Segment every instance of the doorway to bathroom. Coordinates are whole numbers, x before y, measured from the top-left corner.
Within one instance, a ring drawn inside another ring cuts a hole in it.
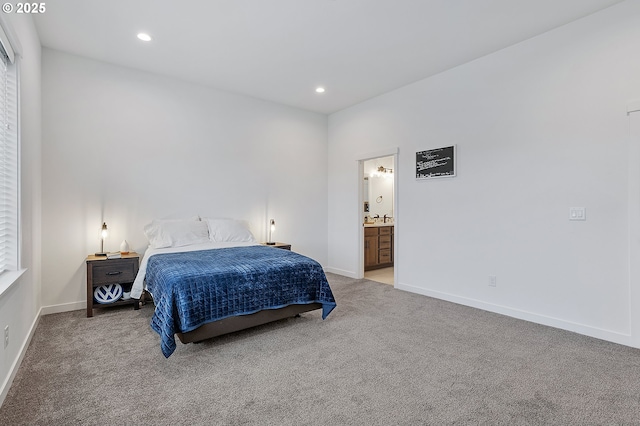
[[[394,285],[395,281],[396,247],[396,202],[395,198],[396,186],[396,155],[389,155],[361,161],[361,182],[363,230],[361,241],[363,254],[362,261],[364,278],[385,284]]]

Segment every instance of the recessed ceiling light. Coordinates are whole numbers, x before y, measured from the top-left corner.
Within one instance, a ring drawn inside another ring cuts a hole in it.
[[[137,36],[137,38],[143,41],[145,41],[147,42],[152,40],[152,38],[149,34],[143,33],[138,33]]]
[[[323,93],[325,92],[325,88],[321,87],[318,87],[314,90],[318,93]]]

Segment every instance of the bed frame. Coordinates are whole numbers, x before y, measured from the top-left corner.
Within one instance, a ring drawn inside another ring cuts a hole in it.
[[[248,315],[243,315],[231,317],[205,324],[194,330],[186,333],[175,333],[182,343],[195,343],[222,335],[269,323],[275,321],[295,316],[301,313],[322,309],[322,304],[318,303],[312,303],[310,304],[296,304],[277,309],[267,309]]]

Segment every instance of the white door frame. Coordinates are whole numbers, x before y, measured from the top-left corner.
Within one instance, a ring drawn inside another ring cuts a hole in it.
[[[630,345],[640,349],[640,100],[628,103],[627,112],[629,119],[628,169],[629,173],[628,181],[629,237],[629,307],[630,329]]]
[[[363,189],[364,161],[373,159],[392,156],[394,177],[393,190],[394,239],[393,243],[394,255],[394,288],[398,282],[398,262],[397,262],[399,250],[399,229],[398,225],[399,219],[399,195],[399,171],[398,162],[399,147],[392,147],[378,151],[365,153],[358,155],[356,159],[358,172],[357,189],[358,196],[357,205],[357,215],[354,224],[359,228],[357,245],[358,249],[358,266],[356,276],[359,280],[364,277],[364,215],[363,210],[364,196]]]

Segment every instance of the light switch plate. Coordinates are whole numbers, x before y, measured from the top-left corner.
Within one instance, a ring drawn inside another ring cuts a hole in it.
[[[585,221],[586,219],[586,208],[584,207],[570,207],[569,220],[572,221]]]

